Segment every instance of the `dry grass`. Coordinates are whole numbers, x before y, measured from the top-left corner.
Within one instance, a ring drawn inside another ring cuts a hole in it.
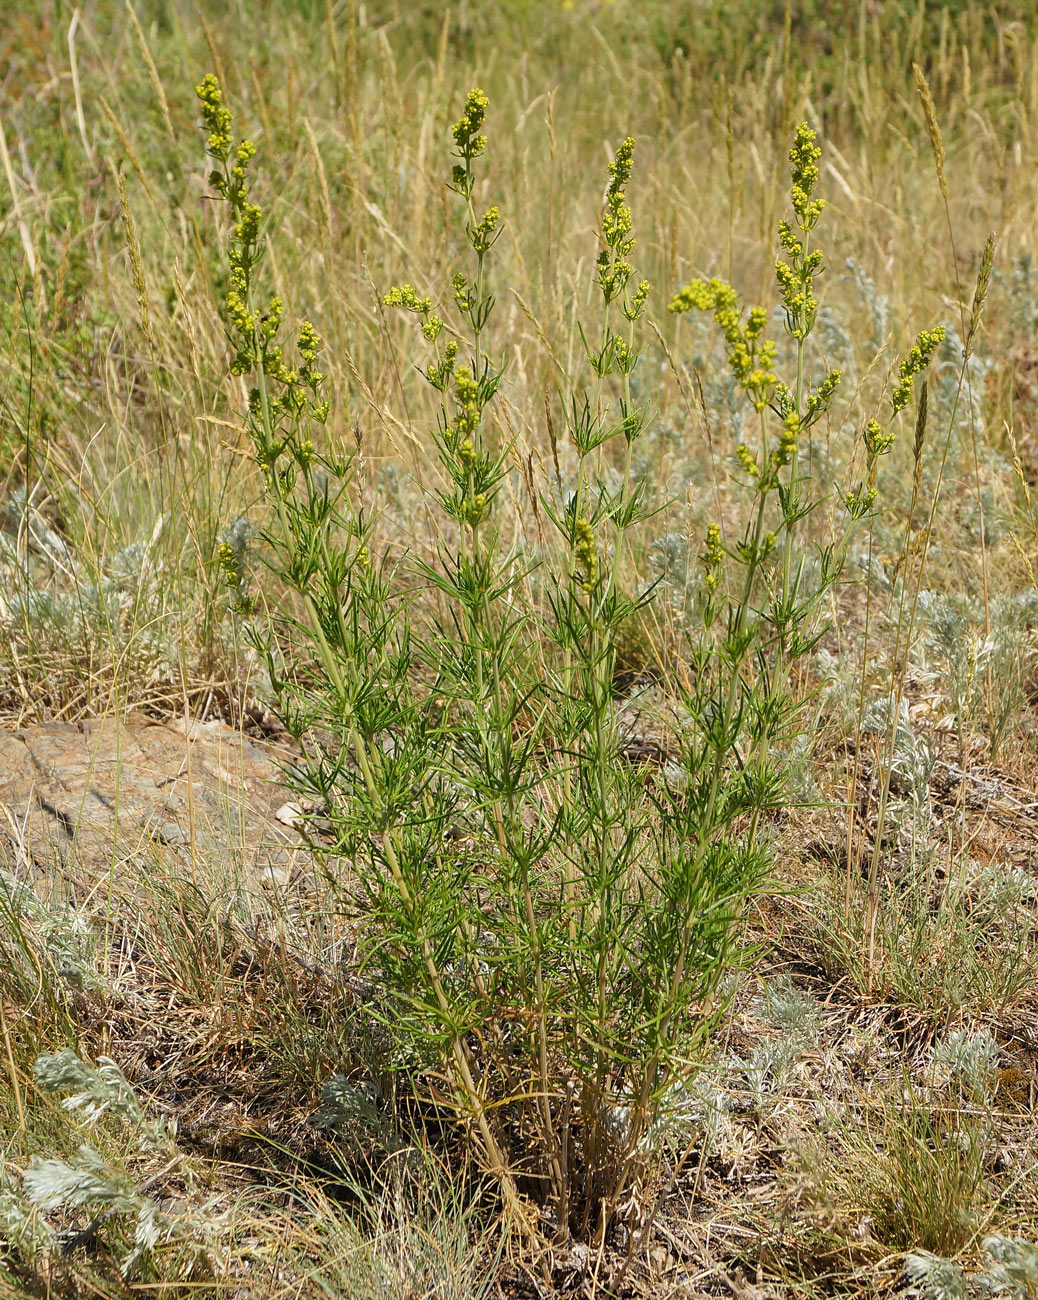
[[[852,561],[872,581],[840,587],[826,639],[803,680],[805,734],[791,754],[798,801],[769,824],[780,887],[756,908],[757,963],[738,981],[705,1069],[673,1120],[661,1208],[622,1284],[625,1295],[766,1297],[892,1294],[904,1281],[906,1252],[927,1250],[982,1271],[985,1233],[1036,1237],[1038,745],[1035,633],[1038,256],[1038,28],[1028,5],[778,7],[761,22],[759,7],[648,5],[534,2],[436,11],[415,5],[273,5],[260,22],[238,7],[140,6],[135,13],[101,0],[73,15],[43,3],[20,12],[4,34],[0,345],[0,705],[11,725],[144,709],[271,728],[269,686],[223,590],[216,549],[240,515],[263,525],[262,489],[247,450],[218,321],[225,224],[207,200],[190,87],[212,66],[264,153],[260,198],[272,220],[266,271],[292,317],[311,316],[326,339],[336,438],[360,441],[363,499],[381,512],[387,545],[432,559],[433,411],[411,368],[404,326],[379,306],[390,283],[446,284],[461,250],[443,198],[443,141],[469,84],[493,89],[492,201],[500,206],[498,345],[508,364],[501,425],[515,444],[505,528],[532,554],[545,544],[539,494],[550,500],[573,449],[557,445],[561,393],[584,358],[576,321],[586,304],[605,156],[629,130],[640,142],[631,200],[654,305],[642,380],[656,420],[638,449],[662,510],[625,565],[661,588],[626,633],[618,687],[630,694],[630,756],[666,763],[674,754],[669,688],[684,672],[681,630],[693,607],[703,524],[736,509],[727,471],[737,416],[716,339],[661,307],[690,274],[722,274],[768,303],[790,124],[806,116],[823,138],[827,268],[820,333],[845,389],[808,453],[814,474],[835,477],[859,414],[877,404],[897,351],[937,317],[958,332],[931,373],[929,430],[915,449],[907,422],[883,482],[883,509]],[[275,894],[215,863],[158,855],[107,877],[34,871],[25,853],[6,864],[33,892],[0,902],[0,1198],[37,1155],[70,1160],[87,1140],[182,1224],[138,1277],[121,1278],[119,1216],[51,1213],[53,1228],[85,1237],[37,1248],[0,1202],[0,1292],[16,1297],[161,1295],[478,1297],[548,1293],[527,1259],[501,1256],[498,1209],[428,1103],[397,1094],[391,1036],[370,1027],[352,922],[319,872]],[[175,1126],[173,1154],[149,1154],[114,1120],[88,1124],[35,1084],[34,1060],[63,1047],[115,1060],[151,1115]],[[601,1296],[628,1243],[618,1238],[601,1259],[570,1249],[547,1269],[558,1292]],[[957,416],[952,397],[977,271],[989,229],[1000,237],[991,286]],[[328,1129],[312,1123],[331,1075],[356,1090],[357,1114]],[[89,980],[68,980],[68,904],[90,924]],[[923,66],[943,144],[947,215],[912,70]],[[893,686],[905,715],[885,748],[882,708]],[[253,588],[275,601],[255,539],[249,549]]]

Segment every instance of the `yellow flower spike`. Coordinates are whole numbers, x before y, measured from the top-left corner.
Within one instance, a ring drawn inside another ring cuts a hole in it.
[[[740,444],[736,449],[736,456],[740,463],[750,476],[755,479],[759,477],[760,471],[755,457],[744,444]]]

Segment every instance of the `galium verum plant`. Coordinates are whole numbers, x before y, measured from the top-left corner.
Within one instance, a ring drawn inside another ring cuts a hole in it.
[[[819,216],[815,145],[802,127],[794,151],[794,225],[784,228],[780,288],[798,356],[795,383],[780,383],[760,308],[743,318],[734,290],[718,281],[688,285],[675,304],[711,308],[724,330],[730,364],[759,418],[760,447],[738,451],[755,507],[742,541],[727,548],[719,524],[708,531],[700,629],[691,631],[697,678],[687,690],[683,780],[668,783],[622,757],[614,686],[617,634],[650,593],[623,590],[625,535],[652,512],[646,484],[634,478],[632,450],[649,418],[631,395],[648,284],[632,277],[633,219],[627,199],[635,141],[618,146],[601,215],[597,319],[582,331],[591,385],[575,383],[566,408],[577,473],[569,493],[543,504],[558,533],[532,585],[529,563],[508,544],[500,503],[513,452],[494,415],[504,367],[493,359],[492,251],[502,225],[497,207],[476,208],[488,98],[474,89],[455,128],[450,186],[461,205],[469,266],[453,275],[444,307],[410,283],[389,288],[384,300],[416,321],[425,354],[419,367],[435,396],[434,442],[445,486],[436,494],[445,519],[434,562],[410,562],[406,584],[377,552],[372,525],[351,502],[351,453],[334,447],[316,332],[304,322],[292,366],[279,339],[282,304],[260,298],[261,214],[247,192],[252,145],[233,145],[230,117],[213,77],[198,87],[214,170],[210,182],[233,216],[226,318],[235,374],[251,377],[246,419],[271,508],[270,561],[297,600],[261,635],[285,718],[306,747],[301,785],[334,827],[333,882],[344,905],[360,911],[363,956],[381,991],[371,1009],[390,1029],[389,1061],[449,1112],[499,1185],[508,1211],[528,1237],[604,1239],[614,1221],[646,1202],[667,1113],[683,1093],[719,1007],[718,986],[738,955],[738,919],[768,860],[757,834],[759,816],[781,798],[781,777],[768,752],[796,716],[787,688],[792,668],[818,635],[806,629],[843,559],[839,544],[822,551],[822,583],[808,587],[792,538],[815,504],[798,469],[799,438],[828,409],[840,377],[833,371],[809,388],[804,349],[817,309],[812,288],[821,263],[808,238]],[[864,433],[866,479],[842,498],[852,523],[872,509],[876,464],[892,437],[870,422]],[[236,601],[244,597],[239,569],[221,555]],[[610,464],[614,442],[623,447],[620,471]],[[283,666],[275,629],[292,658]]]
[[[635,142],[623,141],[611,166],[596,273],[603,309],[600,343],[586,349],[594,386],[570,402],[570,431],[578,453],[577,485],[553,516],[562,542],[543,587],[551,593],[546,612],[528,601],[524,565],[505,544],[495,511],[511,450],[491,420],[501,374],[486,345],[494,304],[486,274],[501,215],[475,209],[476,161],[484,154],[486,97],[473,90],[453,131],[456,158],[449,183],[461,201],[472,267],[451,278],[451,313],[434,313],[432,299],[408,283],[389,290],[385,300],[417,318],[430,358],[422,368],[440,406],[434,439],[447,485],[438,497],[448,523],[437,563],[411,566],[448,612],[438,617],[390,592],[390,570],[372,560],[372,531],[350,504],[350,456],[317,449],[313,438],[329,417],[313,327],[301,326],[294,368],[279,342],[281,302],[260,300],[261,214],[247,192],[251,145],[233,145],[230,118],[217,83],[209,77],[198,86],[216,190],[234,217],[226,314],[234,373],[251,377],[247,423],[272,508],[271,561],[296,597],[301,614],[281,613],[281,626],[298,662],[286,672],[267,633],[271,674],[291,728],[307,743],[305,786],[333,821],[337,851],[361,886],[365,955],[384,987],[379,1012],[392,1029],[395,1059],[417,1082],[427,1068],[448,1080],[447,1103],[518,1218],[530,1231],[604,1236],[623,1201],[647,1186],[659,1113],[685,1074],[712,1016],[708,995],[729,961],[738,889],[704,859],[692,873],[668,804],[619,755],[613,684],[616,632],[641,599],[619,591],[621,538],[645,514],[643,485],[631,482],[631,449],[647,418],[631,401],[635,325],[645,308],[647,283],[629,293],[632,217],[625,197]],[[617,436],[627,444],[620,490],[606,486],[602,449]],[[228,584],[242,602],[240,567],[221,554]],[[541,645],[541,630],[555,643],[554,659]],[[412,619],[423,619],[422,637],[411,638]]]

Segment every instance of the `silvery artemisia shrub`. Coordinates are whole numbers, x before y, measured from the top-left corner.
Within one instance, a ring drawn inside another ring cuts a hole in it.
[[[934,1062],[946,1071],[950,1082],[961,1087],[970,1098],[981,1103],[989,1099],[996,1077],[999,1049],[997,1042],[989,1030],[984,1029],[974,1032],[952,1031],[934,1050]]]
[[[955,1261],[924,1251],[914,1251],[905,1258],[905,1274],[909,1285],[906,1294],[926,1300],[965,1300],[969,1297],[989,1295],[1005,1297],[1009,1300],[1032,1300],[1038,1292],[1038,1250],[1032,1241],[992,1234],[983,1238],[982,1247],[991,1261],[977,1271],[968,1271]]]
[[[92,1231],[101,1230],[124,1278],[144,1271],[152,1252],[167,1244],[179,1253],[181,1268],[189,1256],[193,1264],[212,1260],[219,1226],[209,1207],[193,1203],[191,1195],[179,1197],[175,1208],[161,1208],[132,1176],[87,1143],[82,1143],[72,1161],[39,1155],[32,1156],[18,1183],[0,1168],[0,1225],[7,1240],[33,1260],[46,1257],[75,1239],[51,1221],[56,1217],[65,1222],[83,1212],[92,1217]],[[61,1105],[93,1127],[104,1117],[116,1123],[133,1145],[162,1159],[179,1164],[172,1133],[163,1122],[148,1118],[118,1065],[105,1056],[92,1065],[67,1048],[55,1054],[39,1056],[34,1066],[35,1085],[43,1094],[64,1095]],[[193,1192],[191,1173],[185,1166],[178,1173]]]
[[[32,887],[4,871],[0,871],[0,927],[7,939],[0,938],[0,959],[4,960],[9,974],[18,978],[23,974],[35,984],[41,972],[51,971],[70,987],[88,992],[102,992],[108,987],[99,967],[97,953],[98,939],[87,915],[71,908],[48,906],[39,899]]]

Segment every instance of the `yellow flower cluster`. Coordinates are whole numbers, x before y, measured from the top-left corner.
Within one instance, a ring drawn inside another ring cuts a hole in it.
[[[221,88],[217,79],[213,74],[207,74],[196,87],[196,95],[200,102],[203,127],[207,132],[207,152],[214,158],[222,162],[228,158],[232,143],[231,129],[232,119],[230,111],[224,103]]]
[[[451,340],[446,343],[442,359],[438,362],[434,362],[427,370],[422,372],[432,387],[442,393],[447,391],[454,372],[458,351],[458,345],[455,340]]]
[[[877,420],[871,418],[866,424],[864,431],[864,440],[867,450],[871,456],[878,456],[888,453],[895,441],[895,435],[892,429],[883,430]]]
[[[845,500],[846,505],[853,518],[859,519],[871,509],[878,495],[876,487],[872,486],[859,485],[858,487],[847,493]]]
[[[473,88],[467,96],[463,116],[453,125],[452,132],[461,162],[452,168],[453,187],[466,199],[471,195],[474,185],[471,164],[474,159],[484,152],[488,139],[482,132],[489,100],[488,96],[478,88]]]
[[[478,426],[480,416],[479,395],[479,386],[468,366],[457,367],[455,378],[455,396],[457,405],[453,429],[459,444],[474,432]]]
[[[431,298],[419,296],[413,284],[407,283],[398,286],[392,286],[383,298],[383,304],[390,307],[399,307],[421,315],[429,313],[432,305]]]
[[[724,333],[729,364],[737,382],[747,392],[756,411],[763,411],[775,395],[778,379],[774,372],[775,342],[762,338],[767,318],[763,307],[750,308],[744,325],[736,291],[725,281],[714,277],[709,281],[695,279],[679,290],[669,305],[670,312],[681,313],[695,309],[712,311],[716,322]]]
[[[834,394],[842,379],[842,372],[835,369],[828,372],[825,378],[816,390],[808,394],[805,405],[805,414],[802,423],[802,427],[806,427],[812,423],[823,413],[828,409]]]
[[[470,232],[470,237],[473,249],[478,253],[486,253],[495,241],[495,234],[500,222],[500,213],[497,206],[491,206],[486,212],[483,217]]]
[[[816,249],[795,269],[780,259],[775,264],[775,271],[786,315],[789,332],[795,338],[804,338],[813,327],[819,305],[811,288],[811,275],[820,262],[822,253]]]
[[[240,558],[234,547],[229,542],[225,541],[220,543],[217,549],[217,561],[225,583],[230,588],[236,588],[241,585],[242,576],[240,564]]]
[[[705,584],[709,593],[713,593],[719,585],[724,557],[724,551],[720,526],[717,522],[711,522],[708,526],[706,532],[706,540],[702,561],[706,569]]]
[[[909,402],[915,378],[927,367],[936,349],[945,336],[945,328],[939,325],[932,330],[924,330],[919,333],[916,343],[899,365],[900,380],[892,396],[892,407],[895,414],[902,410]]]
[[[460,152],[464,157],[473,158],[485,151],[487,141],[485,135],[481,134],[489,104],[489,97],[477,87],[473,89],[467,94],[463,116],[452,128],[452,134]]]
[[[808,234],[816,224],[824,208],[824,200],[811,198],[819,177],[818,162],[822,152],[815,142],[815,132],[804,122],[795,127],[794,142],[789,156],[792,166],[791,203],[796,215],[799,233],[786,221],[779,222],[779,242],[789,256],[789,262],[779,259],[775,265],[775,273],[786,314],[787,328],[792,337],[802,341],[813,329],[819,305],[813,291],[813,281],[821,266],[822,254],[820,250],[807,251]]]
[[[310,322],[305,320],[300,325],[297,344],[300,357],[306,370],[312,371],[319,353],[323,348],[323,342]]]
[[[775,468],[784,467],[790,463],[796,450],[798,436],[800,429],[800,417],[792,410],[785,418],[776,448],[772,453],[772,462]]]
[[[632,136],[622,141],[609,165],[610,179],[605,198],[605,210],[602,217],[602,236],[604,245],[598,256],[598,279],[607,305],[622,295],[632,272],[628,257],[636,242],[632,234],[633,217],[625,196],[625,190],[632,172],[635,142]]]
[[[755,457],[745,444],[739,444],[736,450],[736,456],[739,461],[748,474],[753,478],[759,477],[760,470]]]
[[[794,140],[789,156],[792,167],[792,203],[804,229],[809,230],[815,225],[825,205],[824,200],[811,198],[819,177],[818,161],[821,156],[821,150],[815,142],[817,134],[803,121],[795,127]]]
[[[650,289],[649,280],[641,279],[631,300],[625,301],[621,309],[625,318],[631,321],[637,320],[642,314]]]

